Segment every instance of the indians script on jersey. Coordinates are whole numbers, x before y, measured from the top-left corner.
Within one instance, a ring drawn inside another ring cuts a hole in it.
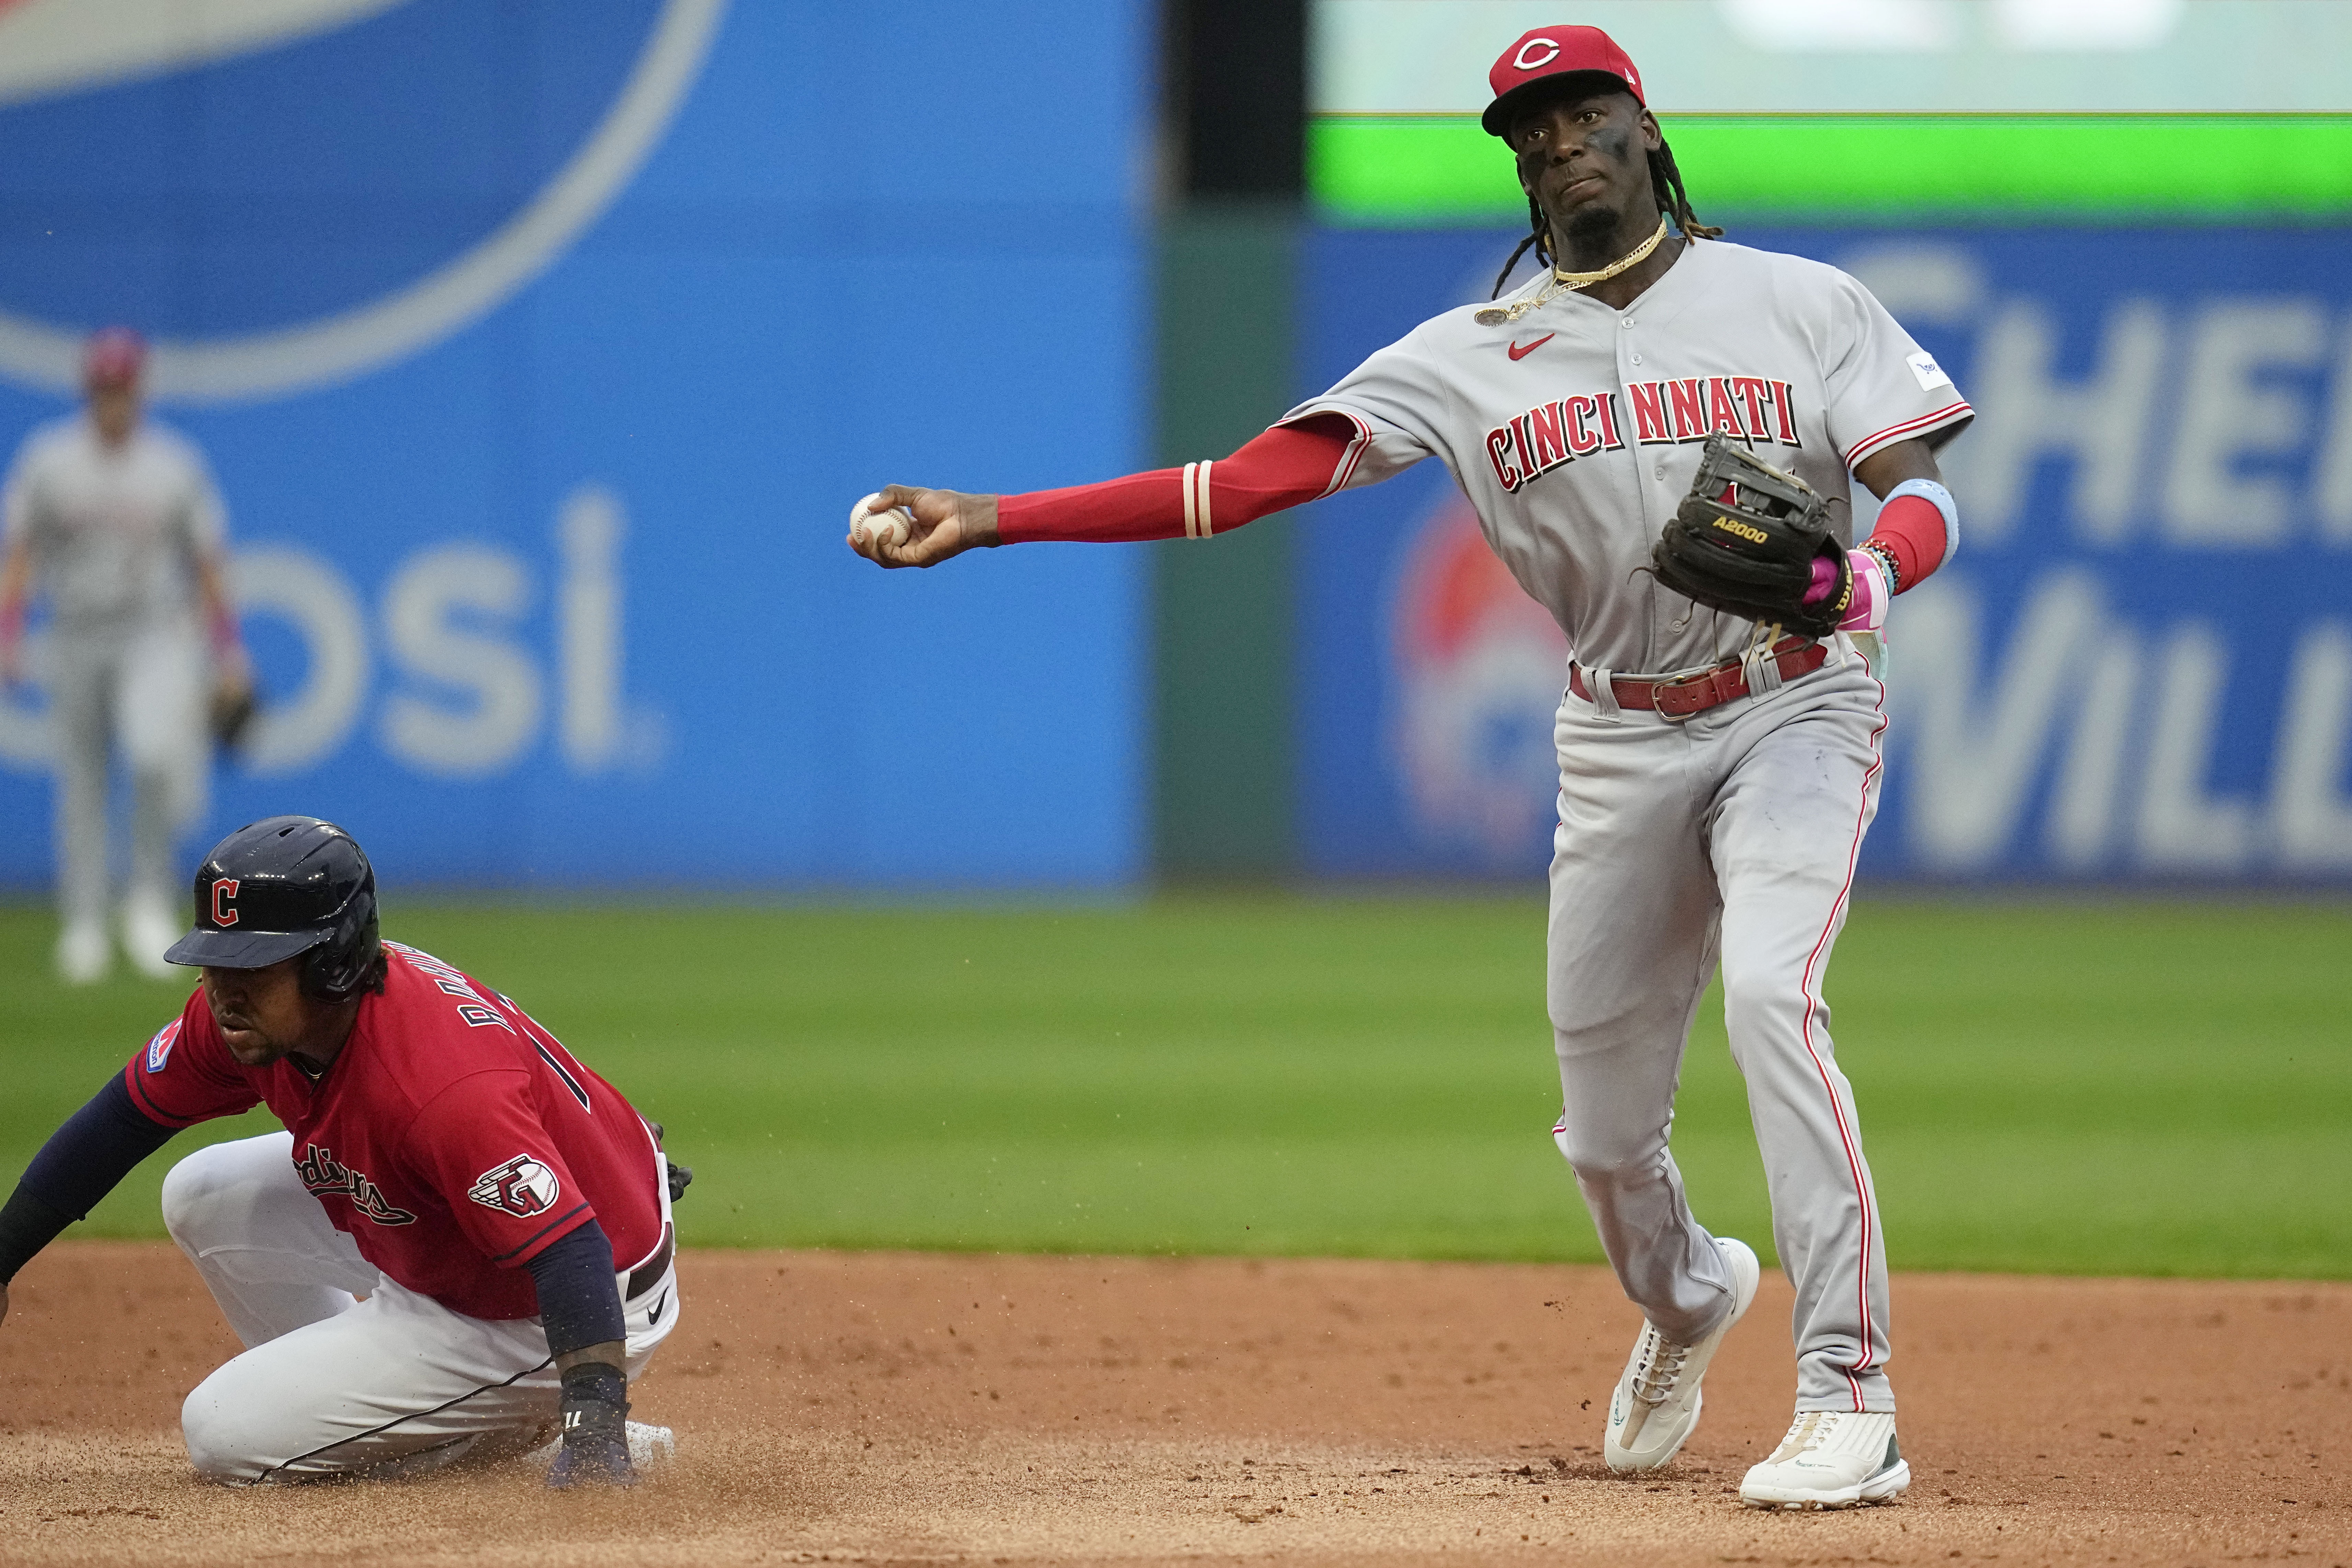
[[[349,1197],[355,1210],[381,1226],[404,1226],[415,1222],[416,1215],[391,1204],[366,1173],[346,1167],[337,1160],[331,1150],[310,1142],[295,1163],[298,1173],[308,1192],[321,1197],[341,1194]]]
[[[1639,446],[1699,442],[1718,432],[1753,446],[1761,443],[1801,448],[1790,383],[1755,375],[1716,375],[1628,384],[1635,441]],[[1574,395],[1535,406],[1485,434],[1485,448],[1499,483],[1507,493],[1567,463],[1599,451],[1622,449],[1623,423],[1616,392]]]

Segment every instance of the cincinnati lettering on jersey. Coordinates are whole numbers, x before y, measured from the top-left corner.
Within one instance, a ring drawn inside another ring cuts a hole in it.
[[[1486,433],[1484,447],[1505,491],[1513,491],[1542,474],[1597,451],[1621,449],[1624,445],[1614,394],[1579,395],[1537,406]]]
[[[1790,384],[1762,376],[1720,375],[1631,383],[1627,387],[1635,445],[1697,443],[1718,432],[1748,444],[1769,443],[1801,449]],[[1568,397],[1534,407],[1486,433],[1484,446],[1499,483],[1507,493],[1582,456],[1623,448],[1622,421],[1614,392]]]
[[[309,1143],[301,1158],[296,1162],[298,1174],[308,1191],[320,1197],[338,1194],[348,1196],[356,1210],[381,1226],[400,1226],[414,1223],[417,1215],[392,1205],[372,1180],[362,1173],[346,1167],[327,1149]]]

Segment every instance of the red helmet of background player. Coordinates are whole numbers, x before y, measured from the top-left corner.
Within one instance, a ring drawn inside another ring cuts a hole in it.
[[[147,345],[138,334],[126,327],[106,327],[93,333],[85,344],[84,373],[86,385],[92,390],[127,388],[138,384],[147,354]]]
[[[1594,72],[1612,79],[1646,108],[1646,100],[1637,68],[1630,58],[1603,30],[1593,26],[1562,25],[1531,30],[1501,53],[1488,74],[1495,98],[1482,116],[1482,127],[1497,137],[1507,134],[1509,115],[1535,85],[1556,77]]]

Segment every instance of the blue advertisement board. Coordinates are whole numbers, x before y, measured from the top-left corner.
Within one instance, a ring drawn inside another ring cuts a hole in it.
[[[1964,229],[1911,232],[1739,228],[1729,238],[1833,262],[1860,277],[1953,375],[1979,416],[1942,458],[1963,519],[1958,556],[1893,606],[1887,782],[1862,865],[1866,877],[1927,881],[2335,884],[2352,875],[2352,233],[2342,229]],[[1450,475],[1427,462],[1395,480],[1319,504],[1304,532],[1300,680],[1305,859],[1317,871],[1347,875],[1533,876],[1548,859],[1555,784],[1550,725],[1562,687],[1565,641],[1486,552]],[[1318,389],[1431,313],[1485,295],[1516,234],[1325,230],[1315,237],[1307,272],[1310,380]],[[1876,511],[1858,492],[1858,532]]]
[[[122,321],[152,339],[153,411],[206,453],[229,510],[236,588],[267,706],[244,765],[220,768],[185,857],[236,823],[289,809],[344,822],[392,879],[526,885],[1122,886],[1140,869],[1139,588],[1136,552],[1040,550],[970,557],[942,574],[881,573],[844,546],[851,502],[890,480],[1011,491],[1139,467],[1146,231],[1134,178],[1148,131],[1149,13],[1138,1],[1050,0],[1010,9],[901,0],[848,6],[772,0],[222,0],[191,8],[17,0],[0,21],[0,451],[74,406],[79,346],[91,327]],[[43,885],[51,861],[45,700],[37,682],[0,692],[0,884]]]

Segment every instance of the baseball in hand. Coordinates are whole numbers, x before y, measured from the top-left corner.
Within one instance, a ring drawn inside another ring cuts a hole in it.
[[[904,544],[909,537],[912,520],[903,509],[896,508],[869,511],[880,500],[879,493],[865,497],[854,507],[850,520],[850,531],[854,541],[867,542],[877,547],[894,548]]]

